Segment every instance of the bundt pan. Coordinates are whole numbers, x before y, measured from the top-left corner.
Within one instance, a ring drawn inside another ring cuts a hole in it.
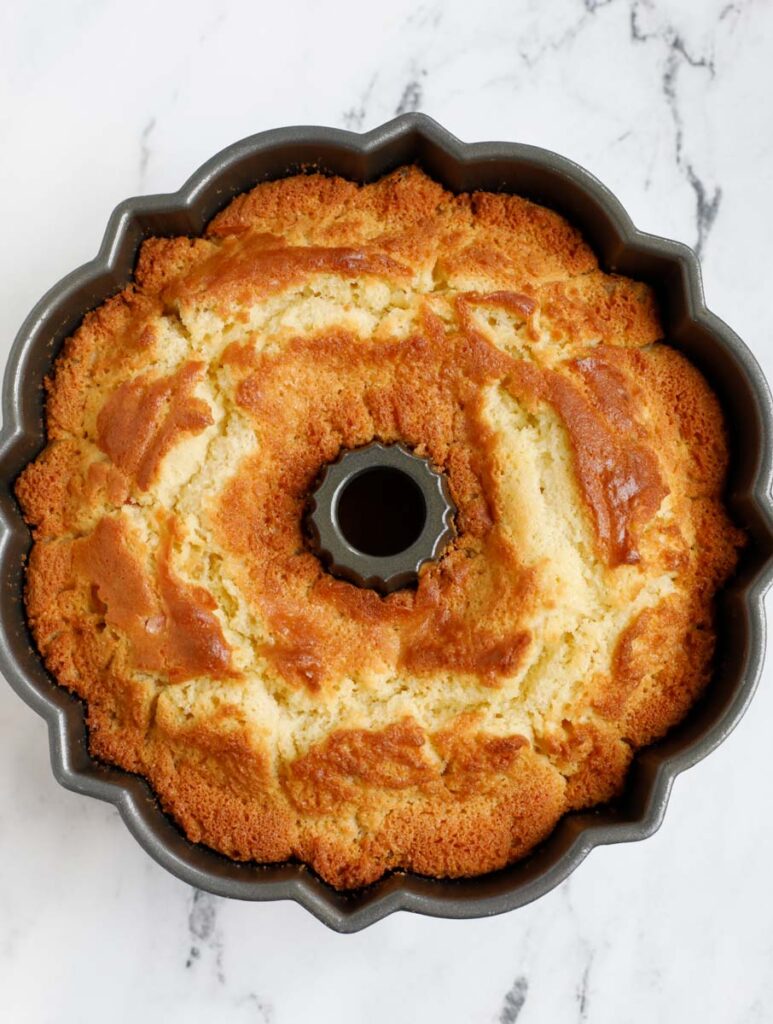
[[[707,755],[731,732],[750,702],[760,674],[765,648],[763,595],[771,579],[773,520],[770,501],[772,413],[771,396],[759,365],[741,340],[704,305],[698,260],[687,246],[638,232],[615,197],[591,175],[567,159],[541,149],[510,143],[463,144],[424,115],[408,114],[363,135],[328,128],[300,127],[268,131],[238,142],[204,164],[176,194],[127,199],[113,212],[98,257],[64,278],[41,299],[22,326],[11,352],[3,387],[3,430],[0,446],[3,589],[0,598],[0,668],[17,693],[48,722],[53,773],[65,788],[113,803],[138,841],[157,862],[191,885],[219,895],[251,900],[294,899],[338,932],[356,931],[399,909],[458,919],[490,915],[517,908],[544,894],[568,876],[596,845],[641,840],[659,828],[675,776]],[[31,541],[13,494],[17,473],[44,447],[43,382],[64,339],[76,328],[85,314],[128,283],[142,239],[155,235],[200,234],[208,221],[236,195],[261,182],[312,168],[366,182],[413,161],[453,191],[509,190],[555,209],[580,228],[595,249],[603,268],[650,282],[660,298],[668,342],[682,350],[703,371],[723,403],[731,435],[731,471],[726,497],[733,516],[750,536],[739,570],[719,597],[717,651],[713,683],[685,721],[660,742],[636,754],[624,794],[611,806],[566,816],[551,836],[526,859],[487,876],[446,882],[397,872],[362,891],[335,892],[301,864],[258,865],[237,863],[187,839],[163,812],[144,779],[95,761],[88,753],[83,703],[60,688],[46,672],[28,631],[23,604],[24,563]]]

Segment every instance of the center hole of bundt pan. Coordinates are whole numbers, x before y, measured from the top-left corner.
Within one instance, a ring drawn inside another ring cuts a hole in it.
[[[325,467],[312,494],[307,522],[313,549],[331,574],[360,586],[386,593],[415,584],[422,566],[437,559],[454,534],[453,519],[455,511],[445,475],[401,444],[385,445],[375,442],[364,447],[343,452],[336,461]]]
[[[409,475],[400,469],[377,465],[363,471],[349,479],[340,490],[334,515],[343,538],[358,552],[381,557],[395,555],[410,548],[420,536],[427,520],[426,503],[421,489]]]

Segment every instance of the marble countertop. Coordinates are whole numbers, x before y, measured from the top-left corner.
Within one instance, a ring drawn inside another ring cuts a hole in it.
[[[492,0],[385,4],[193,0],[183,3],[101,0],[30,4],[7,0],[0,13],[0,183],[3,237],[0,247],[0,343],[3,359],[26,312],[49,285],[96,252],[110,210],[127,194],[172,191],[208,156],[238,138],[280,124],[319,123],[365,130],[405,110],[425,110],[464,140],[512,139],[556,149],[592,170],[617,194],[640,228],[685,241],[701,250],[707,303],[745,338],[769,375],[773,375],[771,227],[773,164],[773,5],[767,0]],[[677,781],[663,828],[647,842],[596,850],[570,880],[533,905],[495,919],[453,922],[398,914],[355,936],[334,935],[295,904],[240,904],[193,891],[152,862],[129,835],[113,808],[66,792],[50,776],[45,726],[8,688],[0,685],[0,1019],[13,1024],[90,1024],[97,1021],[391,1024],[395,1021],[614,1024],[699,1021],[751,1023],[773,1021],[773,831],[769,758],[773,700],[773,662],[747,717],[721,748]]]

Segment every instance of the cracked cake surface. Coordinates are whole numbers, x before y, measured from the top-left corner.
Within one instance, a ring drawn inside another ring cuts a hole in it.
[[[710,677],[714,643],[712,598],[733,568],[742,537],[722,507],[727,437],[718,402],[700,373],[665,341],[654,295],[646,285],[602,271],[582,236],[559,215],[515,195],[449,193],[416,167],[405,167],[370,185],[310,173],[263,184],[232,201],[198,238],[151,238],[142,245],[132,284],[89,314],[64,347],[47,386],[47,446],[17,481],[17,495],[35,537],[27,572],[26,608],[35,640],[54,679],[86,700],[91,754],[144,776],[187,836],[238,860],[302,860],[337,888],[359,887],[398,867],[443,878],[484,873],[521,857],[548,835],[565,812],[609,800],[621,791],[633,751],[659,737],[683,717]],[[417,587],[383,596],[329,575],[307,545],[302,521],[308,495],[325,464],[374,440],[402,443],[445,473],[457,512],[455,540],[421,574]]]

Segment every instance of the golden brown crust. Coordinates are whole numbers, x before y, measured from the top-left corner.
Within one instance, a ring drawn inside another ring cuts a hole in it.
[[[634,749],[660,736],[684,715],[709,678],[713,650],[712,602],[743,542],[720,503],[728,452],[719,404],[696,369],[664,343],[654,296],[645,285],[601,272],[582,236],[558,215],[513,195],[452,195],[415,168],[403,168],[368,186],[313,174],[267,183],[234,200],[199,239],[151,239],[141,248],[134,283],[90,315],[65,346],[47,390],[48,447],[20,476],[16,491],[35,538],[28,571],[27,610],[37,643],[54,677],[87,700],[90,746],[94,755],[145,775],[188,836],[238,859],[302,859],[339,888],[367,884],[394,867],[440,876],[472,875],[501,867],[535,847],[568,809],[586,807],[619,793]],[[384,597],[329,576],[306,547],[302,525],[305,497],[326,462],[375,438],[406,443],[446,473],[458,512],[456,540],[411,589]]]
[[[200,432],[213,422],[209,405],[192,395],[192,390],[204,371],[204,363],[191,361],[169,376],[157,378],[137,377],[120,385],[110,395],[97,416],[97,444],[118,469],[135,480],[140,490],[147,490],[164,458],[184,434]]]
[[[366,248],[320,246],[288,247],[284,240],[272,235],[249,234],[227,238],[204,259],[193,265],[188,272],[167,287],[164,293],[169,300],[185,304],[205,302],[220,312],[246,306],[307,279],[310,275],[328,272],[346,278],[360,278],[370,275],[398,281],[409,280],[409,269],[381,252],[369,252]]]

